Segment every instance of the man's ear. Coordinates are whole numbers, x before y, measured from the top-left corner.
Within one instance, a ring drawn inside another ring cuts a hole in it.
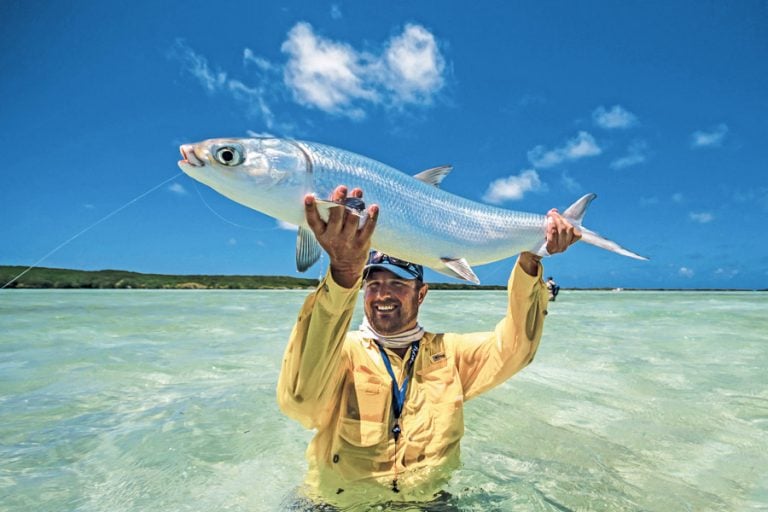
[[[424,300],[427,294],[428,290],[428,285],[427,283],[423,283],[418,293],[418,301],[420,305]]]

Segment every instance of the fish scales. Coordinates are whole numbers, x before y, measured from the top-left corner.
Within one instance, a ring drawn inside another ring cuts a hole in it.
[[[423,260],[420,247],[427,244],[442,249],[441,256],[431,258],[430,266],[439,265],[441,258],[464,258],[471,264],[481,264],[500,259],[499,254],[509,255],[525,250],[538,248],[544,235],[545,216],[511,211],[480,204],[423,183],[393,168],[369,158],[320,144],[301,141],[300,145],[305,148],[312,164],[314,190],[320,198],[327,196],[340,182],[352,188],[359,187],[364,190],[366,203],[380,205],[381,212],[373,242],[376,247],[397,245],[404,259]]]

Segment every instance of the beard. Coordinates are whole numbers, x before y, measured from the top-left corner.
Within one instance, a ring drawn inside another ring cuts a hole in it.
[[[378,311],[374,305],[366,305],[366,316],[371,326],[380,334],[386,336],[390,336],[398,334],[412,328],[417,325],[418,305],[418,298],[413,303],[403,304],[398,304],[392,312],[384,312]]]

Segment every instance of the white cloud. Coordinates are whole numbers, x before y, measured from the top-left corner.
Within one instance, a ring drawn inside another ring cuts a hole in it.
[[[266,100],[266,93],[264,89],[260,88],[251,88],[247,86],[239,80],[229,80],[227,86],[233,97],[242,101],[249,105],[252,114],[259,115],[270,130],[276,126],[274,115]]]
[[[598,107],[592,114],[593,120],[599,127],[606,129],[626,129],[636,124],[637,120],[636,116],[619,105],[615,105],[609,110],[602,106]]]
[[[343,16],[340,8],[338,4],[332,4],[331,6],[331,10],[330,15],[332,19],[337,20],[341,19]]]
[[[249,137],[260,138],[272,138],[276,137],[275,135],[269,132],[257,132],[253,130],[246,130],[246,132]]]
[[[530,162],[536,167],[543,168],[547,168],[555,166],[567,161],[577,160],[586,157],[598,155],[603,152],[592,135],[584,131],[580,131],[575,137],[567,141],[563,146],[548,151],[544,146],[540,145],[529,151],[527,155]]]
[[[703,224],[708,223],[714,220],[714,214],[707,212],[692,212],[689,214],[689,218],[694,221]]]
[[[227,76],[225,72],[219,71],[213,71],[209,66],[206,58],[196,53],[180,39],[175,42],[168,55],[181,61],[187,71],[195,77],[206,90],[213,92],[219,89],[225,85],[227,80]]]
[[[672,201],[679,204],[684,202],[685,198],[683,194],[678,192],[679,193],[674,193],[671,197]]]
[[[179,195],[185,195],[188,193],[186,189],[180,184],[175,182],[168,186],[169,191]]]
[[[268,71],[273,69],[275,67],[269,61],[255,54],[251,49],[246,47],[243,53],[243,62],[244,66],[248,66],[250,64],[254,64],[258,68],[263,71]]]
[[[727,269],[719,268],[714,272],[716,276],[730,279],[736,277],[740,272],[740,270],[732,268]]]
[[[358,50],[346,42],[329,39],[317,34],[309,23],[299,22],[290,29],[281,47],[287,59],[284,63],[272,62],[258,55],[250,48],[244,48],[242,56],[242,78],[235,72],[225,72],[214,68],[205,57],[197,53],[182,40],[177,40],[168,53],[168,57],[180,62],[183,70],[194,78],[207,92],[226,94],[248,106],[248,113],[262,119],[267,130],[284,133],[296,130],[292,124],[279,121],[276,113],[285,111],[281,104],[291,99],[298,104],[332,114],[360,120],[367,115],[366,108],[402,109],[407,106],[430,106],[444,86],[446,65],[437,40],[432,33],[421,25],[407,24],[402,31],[377,46],[367,45],[368,50]],[[337,4],[331,7],[331,17],[343,17]]]
[[[489,186],[482,199],[491,203],[498,204],[510,200],[518,200],[522,198],[526,192],[539,190],[544,187],[538,175],[535,170],[524,170],[519,175],[495,180]]]
[[[561,177],[561,183],[567,191],[575,193],[581,191],[583,188],[580,183],[579,183],[573,178],[571,176],[564,172]]]
[[[697,131],[692,134],[691,139],[691,146],[695,148],[720,147],[729,130],[726,124],[721,124],[711,130],[707,131]]]
[[[760,188],[744,190],[738,190],[733,193],[733,200],[740,203],[753,203],[757,206],[768,211],[768,187],[760,187]]]
[[[364,79],[368,60],[348,45],[332,41],[315,35],[311,25],[304,21],[295,25],[288,33],[288,39],[282,44],[282,51],[290,56],[285,68],[284,75],[285,84],[292,90],[295,100],[303,105],[312,106],[330,113],[345,114],[351,117],[362,117],[364,112],[352,104],[357,100],[378,101],[378,93],[367,85]]]
[[[434,36],[424,28],[418,25],[407,24],[402,34],[392,39],[385,52],[383,58],[388,74],[383,80],[383,85],[394,92],[395,103],[430,103],[434,93],[442,88],[444,81],[442,76],[445,66],[444,60],[439,50]]]
[[[400,35],[391,38],[380,55],[358,51],[349,45],[316,35],[311,25],[305,22],[299,22],[290,30],[281,50],[289,56],[284,73],[284,80],[298,103],[330,113],[359,119],[366,115],[361,105],[372,104],[399,107],[409,104],[428,105],[443,86],[444,59],[432,34],[422,26],[408,24]]]
[[[298,226],[291,223],[285,222],[287,221],[278,220],[277,223],[277,227],[280,229],[292,231],[298,231]]]
[[[245,103],[249,106],[249,113],[261,117],[269,129],[274,129],[277,123],[267,100],[269,93],[265,84],[270,82],[269,75],[274,75],[276,71],[269,62],[255,55],[250,49],[246,48],[243,55],[243,63],[246,67],[253,63],[260,73],[259,84],[251,87],[236,79],[228,78],[227,73],[220,71],[213,71],[209,65],[206,58],[198,54],[186,45],[183,40],[177,40],[169,53],[169,57],[180,60],[186,71],[196,78],[202,87],[211,93],[228,92],[234,98]]]
[[[641,164],[646,161],[647,142],[640,140],[635,140],[629,146],[626,155],[611,162],[610,167],[617,170]]]
[[[688,278],[692,278],[695,274],[694,270],[686,267],[681,267],[678,272],[680,276]]]

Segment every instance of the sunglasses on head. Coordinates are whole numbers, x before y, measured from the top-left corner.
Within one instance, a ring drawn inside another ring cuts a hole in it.
[[[376,251],[371,254],[369,258],[368,265],[389,264],[405,269],[415,277],[419,277],[423,275],[423,272],[420,266],[410,262],[390,256],[380,251]]]

